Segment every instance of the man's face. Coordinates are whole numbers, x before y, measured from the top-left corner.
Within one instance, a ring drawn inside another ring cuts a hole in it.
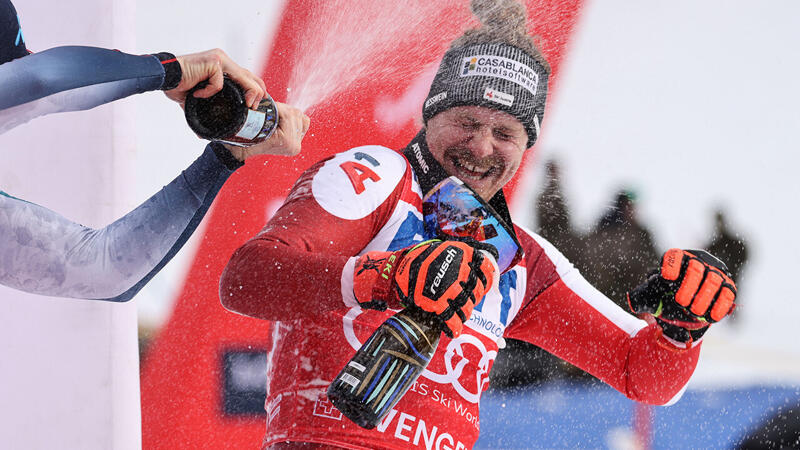
[[[426,138],[430,152],[449,175],[458,177],[480,195],[487,202],[513,177],[521,162],[528,138],[522,123],[510,114],[489,108],[476,106],[459,106],[445,110],[428,120]]]

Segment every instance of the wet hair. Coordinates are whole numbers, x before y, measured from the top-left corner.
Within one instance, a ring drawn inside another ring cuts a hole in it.
[[[535,42],[535,38],[527,33],[527,11],[525,6],[516,0],[471,0],[470,5],[473,13],[481,23],[480,27],[468,30],[464,34],[453,41],[450,48],[455,48],[477,44],[502,43],[514,46],[524,51],[540,63],[549,73],[550,67]]]

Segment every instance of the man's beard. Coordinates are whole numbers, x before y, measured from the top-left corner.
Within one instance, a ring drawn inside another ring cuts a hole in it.
[[[500,156],[491,156],[481,159],[476,159],[467,148],[460,146],[451,146],[444,151],[443,156],[444,163],[448,166],[454,167],[461,172],[453,175],[466,175],[467,179],[461,180],[465,182],[474,181],[482,182],[496,180],[505,172],[506,163]]]

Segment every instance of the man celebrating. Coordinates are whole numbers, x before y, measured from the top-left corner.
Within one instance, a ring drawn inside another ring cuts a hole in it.
[[[470,448],[479,437],[479,396],[488,386],[488,373],[505,336],[526,340],[595,375],[633,400],[662,405],[678,399],[696,366],[702,333],[732,310],[736,290],[723,263],[703,251],[668,250],[658,271],[628,295],[631,308],[647,320],[636,319],[591,286],[549,242],[519,226],[514,227],[525,256],[501,276],[489,255],[459,241],[430,241],[422,222],[422,197],[447,176],[458,176],[511,224],[502,189],[519,168],[524,151],[536,142],[544,110],[550,68],[526,32],[525,8],[514,1],[473,1],[471,6],[483,25],[457,39],[445,54],[423,107],[424,128],[400,154],[381,146],[360,146],[315,164],[301,176],[281,208],[260,233],[234,253],[221,279],[220,295],[224,307],[246,315],[275,321],[268,371],[266,448]],[[359,428],[331,406],[324,394],[329,383],[375,328],[402,306],[414,306],[437,316],[445,333],[425,372],[375,429]],[[434,298],[424,295],[455,260],[461,287]]]

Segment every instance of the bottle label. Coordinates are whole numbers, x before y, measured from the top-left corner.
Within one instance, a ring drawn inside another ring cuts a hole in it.
[[[265,121],[266,115],[264,112],[260,111],[248,110],[247,118],[239,131],[235,136],[244,139],[250,140],[255,138],[261,131]]]
[[[359,382],[361,381],[359,379],[347,373],[342,373],[339,378],[339,380],[353,387],[354,388],[358,387]]]
[[[329,386],[327,393],[334,406],[353,422],[367,429],[374,428],[403,396],[425,368],[436,350],[441,332],[439,327],[419,318],[413,317],[413,313],[404,310],[387,319],[370,337],[351,359]]]

